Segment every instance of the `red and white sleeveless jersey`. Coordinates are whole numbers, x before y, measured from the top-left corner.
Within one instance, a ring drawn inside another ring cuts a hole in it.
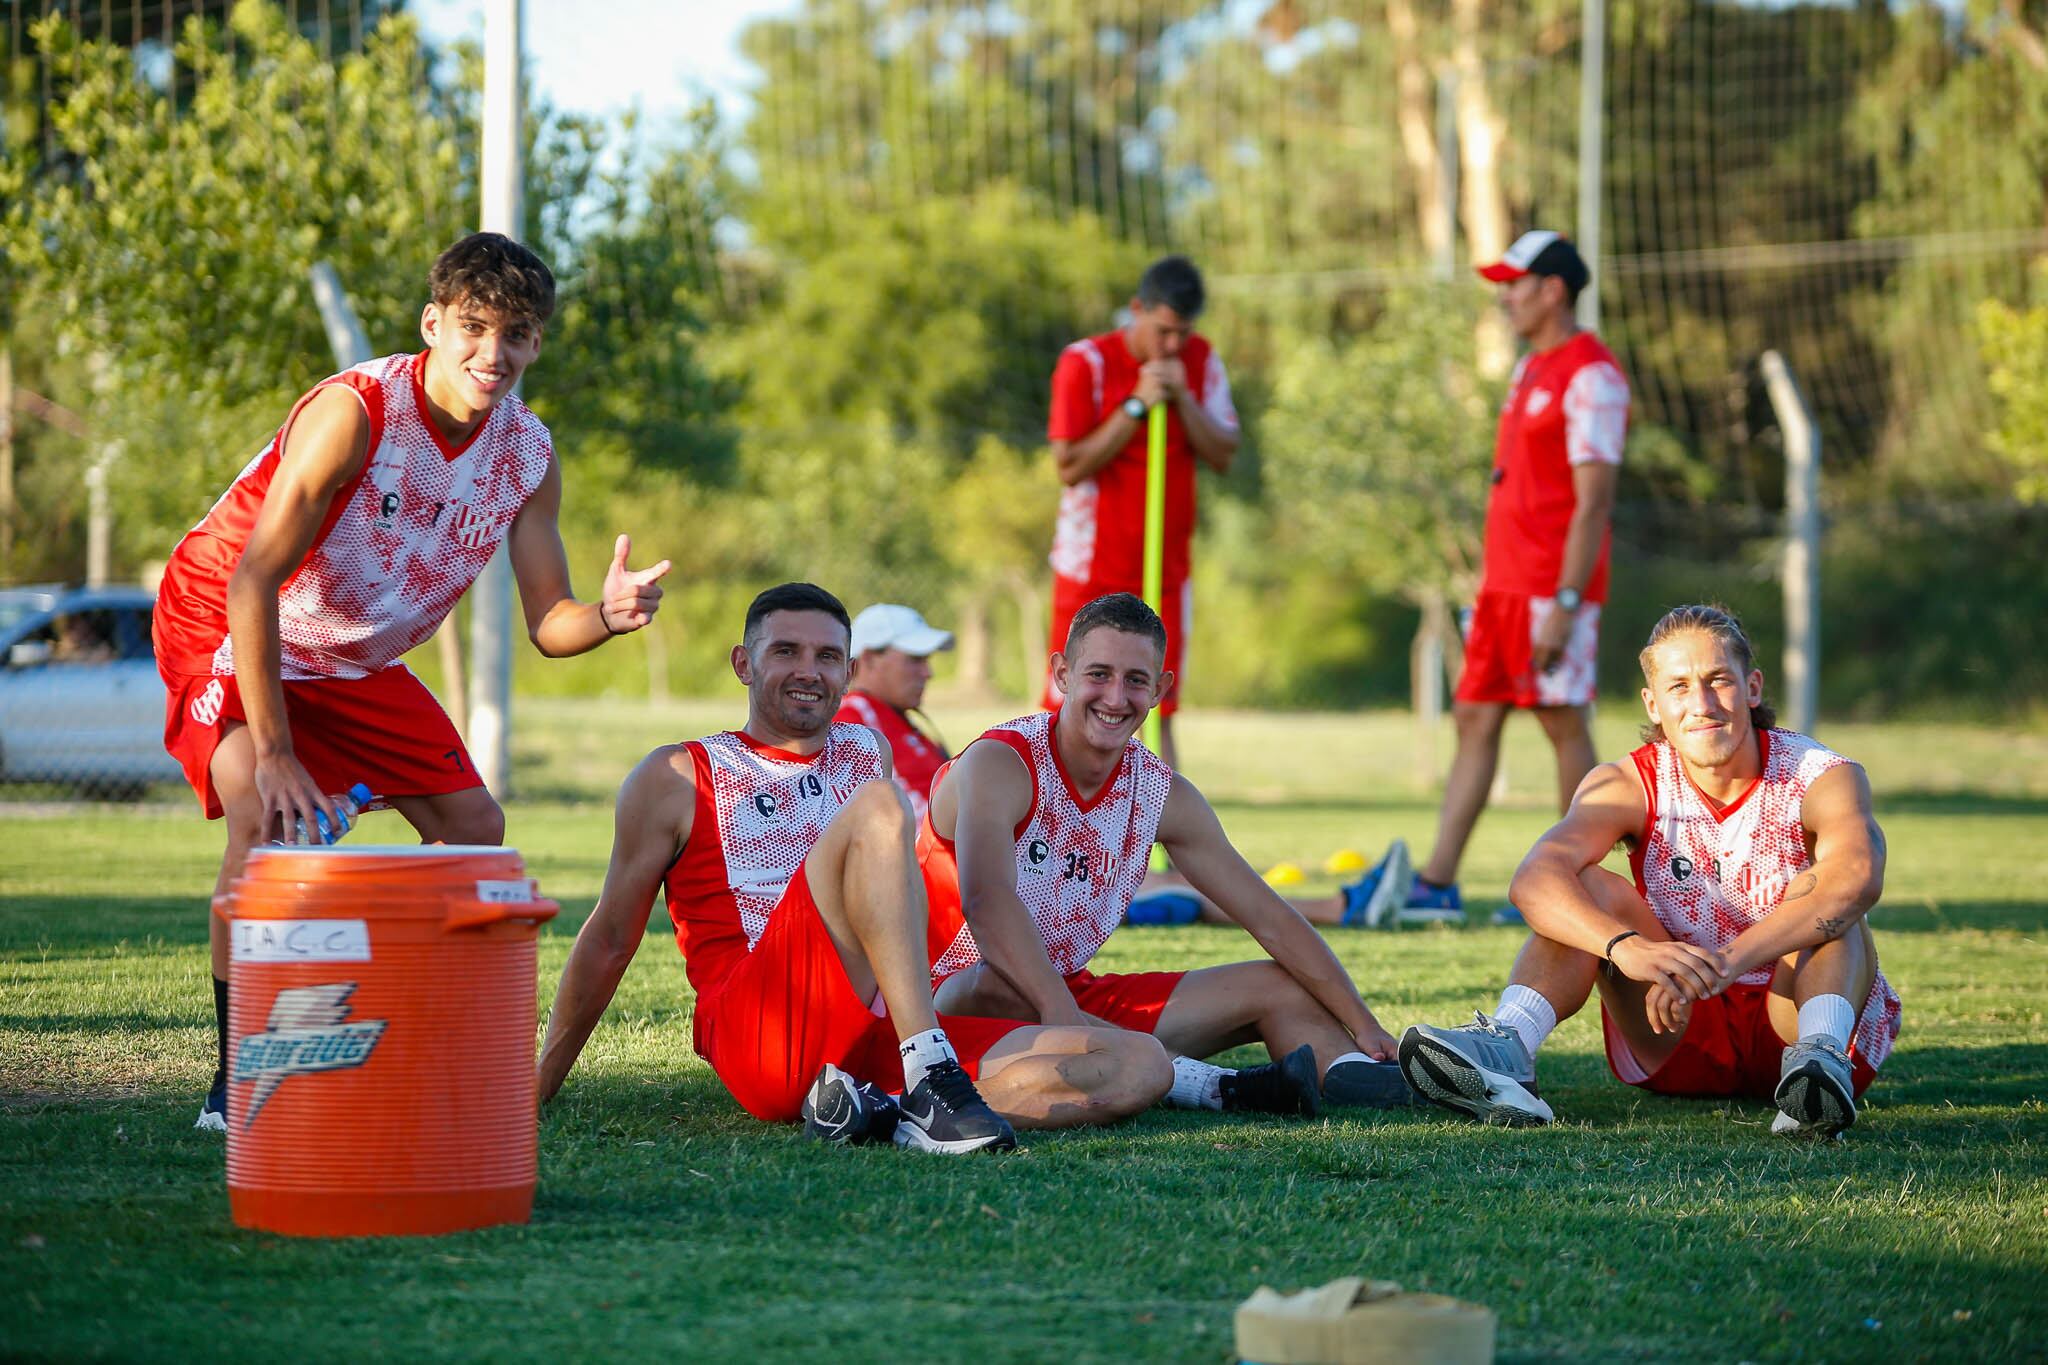
[[[305,559],[278,594],[283,679],[358,678],[383,669],[428,638],[484,567],[547,472],[554,453],[547,428],[514,396],[496,405],[466,444],[450,446],[425,410],[424,353],[371,360],[324,381],[299,401],[285,424],[174,551],[162,583],[156,615],[157,646],[171,672],[232,675],[235,666],[226,615],[226,589],[262,507],[293,421],[314,395],[331,386],[346,387],[361,401],[369,420],[368,456],[359,477],[336,493]]]
[[[989,730],[977,741],[1007,744],[1020,756],[1034,784],[1031,809],[1015,831],[1016,887],[1055,968],[1065,977],[1085,967],[1122,919],[1147,870],[1151,848],[1173,781],[1173,771],[1134,737],[1128,744],[1114,774],[1092,800],[1081,800],[1060,761],[1053,735],[1059,712],[1038,712]],[[965,925],[932,966],[935,980],[982,960],[978,945]],[[928,824],[924,827],[938,848],[926,848],[926,855],[955,859],[954,845],[937,837]]]
[[[1793,878],[1812,864],[1802,819],[1803,801],[1814,779],[1850,761],[1803,734],[1781,729],[1757,731],[1763,770],[1753,785],[1719,811],[1696,788],[1670,743],[1659,740],[1631,753],[1647,796],[1647,824],[1630,855],[1636,886],[1673,937],[1719,952],[1779,906]],[[1899,1028],[1900,1000],[1880,971],[1860,1014],[1857,1032],[1858,1049],[1874,1066],[1884,1058]],[[1776,964],[1765,963],[1742,976],[1743,982],[1768,982]]]
[[[696,788],[695,816],[688,844],[664,877],[665,898],[692,985],[701,997],[713,991],[763,934],[771,914],[829,823],[862,784],[883,778],[880,743],[873,732],[859,724],[833,723],[821,750],[807,757],[761,743],[740,731],[725,732],[686,743]]]

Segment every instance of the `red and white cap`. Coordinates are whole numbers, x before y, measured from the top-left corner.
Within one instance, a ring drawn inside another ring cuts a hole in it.
[[[1534,230],[1523,234],[1509,247],[1499,262],[1479,267],[1477,272],[1485,279],[1496,282],[1507,282],[1532,274],[1560,277],[1574,292],[1583,288],[1590,278],[1590,271],[1572,243],[1558,232],[1550,230]]]

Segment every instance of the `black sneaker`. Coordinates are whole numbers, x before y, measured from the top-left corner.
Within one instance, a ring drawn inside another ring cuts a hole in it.
[[[195,1129],[224,1133],[227,1131],[227,1101],[226,1078],[224,1071],[217,1070],[208,1095],[194,1125]]]
[[[805,1136],[836,1145],[858,1145],[889,1140],[900,1118],[894,1100],[873,1084],[858,1081],[834,1065],[826,1064],[815,1081],[802,1104],[803,1129]]]
[[[1334,1064],[1322,1080],[1322,1096],[1325,1104],[1350,1107],[1393,1108],[1414,1106],[1422,1103],[1403,1075],[1397,1062],[1383,1062],[1355,1058]]]
[[[896,1145],[929,1152],[960,1154],[984,1149],[1002,1150],[1016,1147],[1016,1136],[1010,1124],[988,1106],[958,1062],[949,1059],[930,1069],[922,1080],[898,1101],[899,1119],[892,1137]]]
[[[1310,1045],[1304,1044],[1275,1062],[1238,1070],[1223,1077],[1220,1082],[1222,1108],[1227,1111],[1314,1115],[1320,1114],[1321,1104],[1315,1057]]]

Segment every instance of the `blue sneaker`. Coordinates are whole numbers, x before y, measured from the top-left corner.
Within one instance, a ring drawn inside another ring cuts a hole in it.
[[[1418,873],[1412,880],[1406,901],[1400,907],[1396,915],[1396,922],[1403,925],[1416,925],[1436,923],[1463,924],[1466,918],[1460,888],[1455,883],[1444,887],[1436,887],[1424,882]]]
[[[1126,911],[1125,922],[1134,926],[1179,925],[1193,924],[1200,918],[1201,899],[1192,892],[1168,888],[1138,894]]]
[[[1398,905],[1412,878],[1410,855],[1404,840],[1397,838],[1391,842],[1382,858],[1362,875],[1359,880],[1342,889],[1344,909],[1340,925],[1372,929],[1391,926],[1390,914]]]
[[[1521,911],[1511,903],[1506,903],[1495,911],[1491,917],[1491,923],[1496,926],[1526,927],[1527,923]]]

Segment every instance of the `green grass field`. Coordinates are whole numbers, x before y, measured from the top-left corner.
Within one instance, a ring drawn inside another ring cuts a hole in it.
[[[171,794],[135,808],[13,805],[0,812],[0,1353],[9,1358],[800,1358],[1006,1361],[1225,1360],[1233,1306],[1262,1283],[1290,1290],[1357,1273],[1488,1303],[1500,1316],[1500,1358],[1710,1360],[2039,1359],[2048,1353],[2048,822],[2048,732],[1839,725],[1824,737],[1869,766],[1892,853],[1887,893],[1874,918],[1885,968],[1905,999],[1905,1033],[1848,1141],[1827,1148],[1769,1137],[1767,1105],[1665,1101],[1607,1076],[1594,1016],[1570,1020],[1543,1053],[1541,1080],[1562,1121],[1541,1132],[1485,1131],[1432,1111],[1291,1121],[1155,1111],[1113,1130],[1034,1137],[1018,1155],[950,1161],[879,1150],[826,1150],[745,1118],[689,1049],[690,994],[671,938],[653,933],[542,1132],[540,1186],[531,1225],[435,1239],[310,1242],[239,1231],[228,1219],[221,1140],[189,1128],[213,1060],[202,909],[221,841]],[[1183,728],[1186,765],[1255,864],[1431,839],[1435,801],[1413,782],[1414,744],[1405,717],[1192,715]],[[718,705],[523,704],[510,838],[565,912],[541,941],[542,1007],[605,867],[615,782],[645,747],[734,720],[739,697]],[[1492,1002],[1517,939],[1506,929],[1331,935],[1383,1022],[1455,1021]],[[1467,897],[1489,910],[1548,813],[1548,758],[1532,726],[1516,725],[1509,750],[1510,796],[1484,819],[1467,865]],[[1101,959],[1111,969],[1229,962],[1252,946],[1234,929],[1122,931]],[[991,716],[941,711],[956,745]],[[1622,752],[1631,727],[1603,715],[1601,752]],[[357,839],[399,840],[396,817],[372,816]]]

